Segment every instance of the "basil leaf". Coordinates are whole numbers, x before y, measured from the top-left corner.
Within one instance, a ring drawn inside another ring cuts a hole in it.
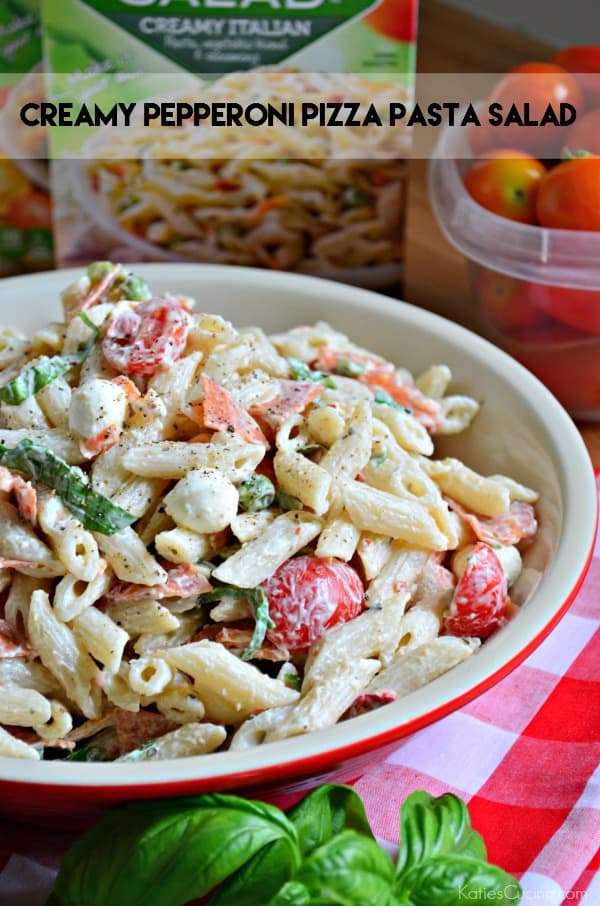
[[[339,358],[334,369],[336,373],[346,377],[356,378],[363,375],[366,371],[366,364],[345,358]]]
[[[64,759],[66,761],[90,761],[92,762],[113,760],[117,742],[116,735],[116,731],[112,727],[98,733],[90,740],[86,743],[71,751]]]
[[[17,405],[34,395],[40,390],[69,371],[76,365],[85,361],[97,339],[98,329],[85,313],[80,312],[79,316],[92,331],[92,335],[76,353],[67,356],[57,355],[27,367],[13,379],[0,387],[0,400],[11,406]]]
[[[81,469],[69,465],[43,445],[29,439],[24,439],[11,449],[0,445],[0,464],[27,474],[37,483],[56,490],[66,508],[79,519],[83,526],[90,530],[109,535],[133,523],[136,517],[114,504],[107,498],[93,490],[86,475]]]
[[[339,784],[324,784],[309,793],[298,803],[287,812],[288,818],[294,825],[298,834],[300,849],[303,856],[309,855],[317,848],[345,829],[351,829],[370,838],[373,836],[362,801],[353,788]]]
[[[296,875],[296,880],[304,884],[312,896],[340,906],[387,906],[391,903],[394,870],[391,858],[374,840],[361,833],[346,829],[319,847],[305,860]]]
[[[275,504],[281,508],[288,511],[303,508],[302,502],[297,498],[279,489],[278,489],[275,496]]]
[[[313,906],[315,901],[311,897],[309,892],[304,885],[296,881],[288,881],[268,903],[267,906]]]
[[[333,379],[329,374],[316,370],[311,369],[306,362],[301,359],[292,357],[287,358],[290,368],[290,373],[292,378],[300,381],[321,382],[327,387],[331,389],[337,389],[337,385]]]
[[[371,457],[370,462],[373,466],[377,468],[385,462],[387,458],[387,451],[383,451],[380,453],[376,454]]]
[[[227,880],[223,882],[210,902],[210,906],[230,906],[234,903],[238,906],[255,906],[259,903],[264,903],[279,892],[281,887],[291,880],[300,864],[300,855],[297,849],[290,848],[285,840],[279,839],[263,847],[258,853]]]
[[[255,628],[250,643],[241,656],[241,660],[249,660],[253,658],[264,642],[267,630],[274,627],[274,623],[269,614],[268,600],[263,588],[242,588],[234,586],[217,586],[210,591],[202,594],[198,597],[198,603],[208,603],[220,601],[224,598],[245,599],[250,603],[253,608],[255,616]]]
[[[150,760],[157,750],[156,741],[153,739],[145,742],[137,748],[130,751],[114,759],[116,762],[135,762],[139,761]]]
[[[415,906],[430,906],[434,903],[438,906],[463,906],[467,902],[492,903],[507,906],[521,902],[522,892],[517,880],[498,867],[465,855],[450,855],[432,859],[412,869],[400,882],[395,891],[397,901]]]
[[[392,398],[389,394],[382,390],[377,390],[374,395],[374,400],[376,403],[388,405],[396,409],[403,411],[407,414],[412,414],[413,410],[410,408],[400,404]]]
[[[296,865],[299,859],[295,830],[282,812],[273,806],[223,794],[207,794],[183,799],[133,803],[110,811],[76,841],[65,857],[55,887],[52,900],[53,906],[139,906],[181,906],[193,899],[205,895],[243,865],[264,847],[279,839],[290,851],[289,861]]]
[[[436,798],[423,791],[416,791],[409,795],[402,806],[400,827],[401,845],[396,870],[396,874],[399,878],[406,872],[433,858],[453,854],[463,853],[479,860],[486,860],[486,850],[481,836],[472,829],[469,814],[465,803],[454,794],[448,793]]]

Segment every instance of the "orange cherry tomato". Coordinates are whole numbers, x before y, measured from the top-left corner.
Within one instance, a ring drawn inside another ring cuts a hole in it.
[[[589,156],[566,161],[551,169],[541,182],[538,191],[536,205],[538,220],[542,226],[561,229],[600,231],[600,156]]]
[[[582,92],[576,78],[561,67],[551,63],[527,63],[513,69],[499,81],[488,100],[488,104],[497,103],[502,105],[503,121],[514,104],[522,118],[528,110],[530,120],[539,122],[550,104],[557,115],[560,103],[570,103],[577,109],[581,108]],[[556,157],[564,143],[564,127],[553,126],[521,125],[517,122],[495,126],[487,125],[472,130],[472,143],[474,150],[480,153],[492,147],[517,147],[546,158]]]
[[[487,268],[478,268],[474,286],[476,298],[483,314],[493,324],[502,328],[523,329],[533,327],[543,322],[545,318],[543,310],[534,304],[531,294],[532,284]]]
[[[465,176],[464,183],[470,195],[483,207],[501,216],[518,222],[530,224],[536,223],[536,209],[535,205],[537,190],[541,180],[546,173],[546,167],[538,160],[525,152],[509,149],[498,149],[490,152],[483,158],[475,160]]]
[[[572,152],[576,152],[584,149],[592,154],[600,155],[600,107],[589,111],[580,118],[578,118],[574,124],[569,130],[566,137],[565,146]]]
[[[583,89],[587,107],[600,103],[600,45],[585,45],[567,48],[561,51],[554,57],[552,62],[560,66],[569,72],[574,73]]]
[[[417,32],[417,0],[381,0],[379,5],[365,17],[364,21],[372,28],[386,37],[398,41],[411,42],[415,41]]]

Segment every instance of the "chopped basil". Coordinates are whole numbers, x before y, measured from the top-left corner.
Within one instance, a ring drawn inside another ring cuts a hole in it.
[[[292,672],[288,672],[283,675],[284,684],[290,688],[295,690],[300,691],[302,684],[302,680],[300,676]]]
[[[337,362],[334,369],[336,373],[346,377],[355,378],[363,375],[366,370],[366,365],[346,358],[340,358]]]
[[[104,534],[110,535],[134,522],[136,517],[123,509],[115,505],[107,498],[92,489],[87,476],[80,468],[69,465],[43,445],[29,439],[25,439],[11,449],[0,445],[0,464],[25,473],[37,483],[56,490],[66,508],[77,517],[85,528]]]
[[[383,452],[376,454],[371,457],[370,461],[373,466],[377,468],[385,462],[387,458],[387,452],[383,450]]]
[[[337,389],[337,385],[330,375],[320,371],[311,369],[306,362],[299,358],[289,357],[288,362],[290,366],[290,372],[293,379],[301,381],[309,381],[314,383],[321,382],[330,389]]]
[[[239,497],[239,505],[244,511],[251,512],[256,512],[264,509],[270,506],[273,502],[275,498],[275,489],[272,482],[265,476],[260,474],[256,474],[241,482],[237,486]]]
[[[275,500],[276,505],[285,510],[294,510],[303,508],[302,502],[297,498],[280,489],[276,491]]]
[[[79,311],[79,316],[92,331],[90,338],[79,349],[76,353],[69,355],[57,355],[32,365],[25,367],[22,372],[13,379],[0,387],[0,400],[11,406],[17,405],[34,395],[40,390],[69,371],[76,365],[82,363],[88,356],[97,339],[98,329],[85,313]]]
[[[388,394],[385,391],[377,390],[374,396],[374,401],[377,403],[388,405],[396,409],[404,411],[407,414],[412,414],[413,410],[398,403]]]
[[[342,197],[343,199],[344,207],[348,209],[357,208],[365,205],[368,199],[367,194],[361,189],[357,187],[348,187],[344,192]]]
[[[145,742],[137,748],[126,753],[113,760],[119,762],[132,762],[150,760],[157,750],[156,740],[152,739]]]
[[[248,646],[242,654],[241,659],[245,661],[252,659],[260,649],[265,639],[267,630],[274,627],[274,623],[269,614],[269,606],[267,596],[262,588],[242,588],[234,586],[217,586],[210,591],[200,595],[198,599],[199,603],[210,603],[219,601],[225,598],[229,598],[247,600],[253,608],[255,616],[255,627],[252,637]]]

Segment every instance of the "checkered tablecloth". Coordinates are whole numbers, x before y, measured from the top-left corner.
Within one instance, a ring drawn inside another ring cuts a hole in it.
[[[589,573],[572,607],[544,643],[509,676],[462,709],[405,739],[386,762],[370,770],[354,785],[364,800],[373,830],[383,843],[398,844],[398,814],[402,800],[414,789],[424,789],[435,795],[451,790],[467,801],[473,824],[486,840],[489,859],[519,878],[524,891],[523,902],[548,906],[574,903],[597,906],[600,901],[600,538]],[[0,872],[0,906],[42,906],[52,886],[61,857],[73,838],[68,834],[0,824],[0,838],[12,854]]]

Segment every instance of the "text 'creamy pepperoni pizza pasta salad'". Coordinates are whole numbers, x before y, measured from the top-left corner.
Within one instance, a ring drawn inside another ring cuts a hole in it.
[[[508,594],[521,569],[521,552],[536,534],[535,492],[503,475],[482,476],[454,458],[434,458],[434,436],[462,432],[477,415],[479,404],[468,396],[446,395],[452,375],[445,365],[433,365],[416,378],[321,322],[269,337],[258,327],[237,329],[218,315],[196,311],[189,297],[154,294],[145,282],[120,265],[97,261],[63,293],[64,322],[45,325],[30,338],[5,328],[0,339],[0,420],[0,755],[85,760],[161,759],[258,746],[326,727],[410,694],[466,659],[517,610]]]

